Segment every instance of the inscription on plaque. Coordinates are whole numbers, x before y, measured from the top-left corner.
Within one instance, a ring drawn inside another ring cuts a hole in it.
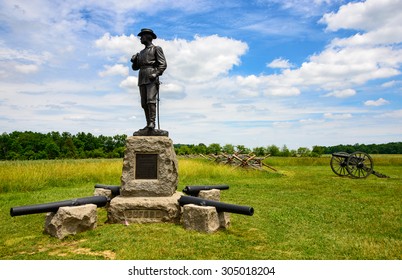
[[[157,179],[157,154],[136,154],[136,163],[135,178],[138,179]]]
[[[158,209],[129,209],[124,212],[124,217],[127,219],[149,220],[161,220],[165,215],[166,217],[166,212],[162,210]]]

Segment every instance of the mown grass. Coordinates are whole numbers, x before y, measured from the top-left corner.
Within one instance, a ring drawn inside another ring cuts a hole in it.
[[[362,180],[337,177],[329,167],[329,157],[317,158],[268,158],[265,162],[278,169],[278,173],[247,170],[219,165],[204,160],[179,159],[179,191],[187,185],[210,184],[228,184],[230,189],[222,192],[221,199],[225,202],[253,206],[255,210],[254,216],[231,215],[231,228],[212,234],[204,234],[185,230],[181,225],[169,224],[132,224],[128,226],[106,223],[107,215],[105,209],[98,209],[98,226],[95,230],[82,233],[59,240],[42,233],[45,213],[11,218],[9,214],[10,207],[22,205],[41,203],[91,195],[95,183],[119,184],[122,165],[122,160],[87,160],[20,162],[0,162],[0,231],[0,259],[198,259],[402,259],[402,171],[402,156],[374,156],[375,170],[388,175],[390,179],[381,179],[372,175]]]

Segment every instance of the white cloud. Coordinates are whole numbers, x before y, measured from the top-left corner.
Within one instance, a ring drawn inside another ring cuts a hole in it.
[[[291,68],[295,66],[293,64],[289,62],[289,60],[281,58],[276,58],[278,59],[275,59],[269,63],[267,63],[267,67],[274,68]]]
[[[129,70],[128,67],[121,64],[116,64],[112,66],[108,65],[106,65],[104,66],[105,70],[98,73],[100,77],[111,76],[119,75],[123,76],[127,76],[129,74]]]
[[[300,90],[298,88],[294,87],[272,87],[264,90],[264,94],[267,96],[283,96],[281,97],[288,96],[296,96],[300,94]]]
[[[369,100],[364,102],[364,105],[367,106],[380,106],[384,105],[389,104],[389,101],[386,100],[382,98],[380,98],[376,100]]]
[[[130,89],[135,88],[136,88],[138,83],[138,78],[133,76],[129,76],[118,85],[122,88]]]
[[[46,51],[41,52],[43,53],[38,53],[31,50],[23,50],[13,49],[8,47],[4,45],[4,43],[0,41],[0,60],[3,61],[11,61],[30,62],[36,64],[41,64],[48,61],[48,60],[52,58],[52,54]]]
[[[396,110],[392,111],[385,113],[381,115],[380,116],[380,117],[389,119],[390,118],[400,120],[398,121],[402,120],[402,110]],[[402,126],[396,126],[399,127],[400,130]],[[402,132],[402,131],[400,132],[401,134]]]
[[[38,65],[32,64],[17,64],[19,65],[15,65],[15,69],[19,72],[25,74],[29,74],[34,73],[39,71],[39,69]]]
[[[138,38],[132,34],[129,36],[124,35],[118,36],[111,36],[110,33],[105,33],[103,36],[95,41],[95,46],[100,49],[104,53],[111,55],[127,55],[125,56],[133,55],[135,50],[139,51],[139,50],[143,48]]]
[[[381,86],[385,88],[389,88],[394,86],[398,84],[398,82],[394,80],[388,82],[386,82],[381,85]]]
[[[324,118],[328,119],[337,120],[343,120],[352,118],[352,114],[348,113],[341,114],[325,113],[324,116]]]
[[[320,90],[332,91],[326,96],[347,97],[357,94],[353,88],[369,81],[397,76],[401,73],[399,69],[402,63],[402,49],[387,44],[402,42],[402,18],[397,11],[401,9],[402,0],[370,1],[353,3],[342,6],[338,12],[324,15],[320,22],[327,24],[328,31],[335,31],[341,28],[353,28],[368,31],[367,33],[357,34],[348,38],[335,39],[321,52],[313,55],[297,69],[286,69],[279,75],[259,77],[271,86],[278,82],[283,88],[293,88],[295,96],[298,90],[312,88]],[[287,66],[285,61],[278,59],[271,62],[271,66]],[[378,11],[381,16],[381,20],[375,21],[371,16]]]
[[[204,82],[216,78],[220,75],[226,74],[236,65],[240,65],[240,56],[244,54],[248,49],[247,44],[240,41],[215,35],[205,37],[197,36],[191,41],[180,39],[176,39],[172,41],[167,41],[161,40],[160,43],[164,50],[167,60],[169,72],[175,79],[183,81]]]
[[[329,93],[324,96],[330,97],[328,96],[333,96],[339,98],[345,98],[353,96],[356,94],[356,91],[352,89],[346,89],[342,90],[336,90]]]
[[[160,87],[161,94],[163,94],[163,98],[164,97],[172,99],[180,99],[184,98],[186,94],[185,92],[185,88],[183,85],[176,83],[162,83]]]
[[[189,41],[182,39],[177,39],[169,41],[158,39],[154,43],[162,47],[167,59],[168,68],[167,73],[176,80],[196,82],[204,82],[216,78],[220,75],[226,74],[236,65],[240,65],[240,56],[244,54],[248,48],[247,44],[240,41],[216,35],[206,36],[207,37],[195,36],[193,41]],[[138,38],[133,36],[112,36],[106,33],[102,38],[96,41],[96,46],[103,51],[116,56],[133,54],[143,49],[143,46],[140,46]]]
[[[402,19],[399,14],[394,12],[400,10],[402,4],[402,0],[365,0],[367,1],[355,3],[351,2],[345,5],[341,6],[338,12],[334,13],[325,14],[321,20],[321,22],[327,24],[327,30],[334,31],[341,29],[352,29],[368,31],[375,30],[380,26],[386,26],[390,25],[396,27],[402,25]]]
[[[338,39],[334,40],[333,44],[341,46],[354,45],[352,46],[365,45],[373,45],[398,43],[402,41],[402,18],[398,12],[402,6],[402,0],[385,0],[381,1],[373,0],[368,0],[364,2],[350,3],[341,7],[338,12],[334,13],[325,14],[319,22],[327,24],[327,30],[332,31],[336,31],[340,29],[353,29],[365,31],[365,34],[358,33],[348,38]]]

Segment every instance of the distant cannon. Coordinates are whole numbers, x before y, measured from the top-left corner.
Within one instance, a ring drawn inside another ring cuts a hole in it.
[[[362,152],[357,151],[350,154],[345,152],[341,152],[333,153],[330,163],[331,168],[336,175],[341,176],[350,176],[353,178],[365,178],[372,174],[380,178],[389,178],[388,176],[375,171],[374,172],[373,165],[373,161],[369,154]]]
[[[216,208],[217,212],[227,212],[232,213],[252,216],[254,213],[254,209],[251,207],[231,204],[219,202],[211,200],[208,200],[196,197],[190,196],[181,196],[179,200],[178,201],[180,206],[183,206],[187,204],[193,204],[201,206],[211,206]]]
[[[109,201],[109,198],[102,196],[92,196],[90,197],[78,198],[69,200],[54,202],[42,204],[22,206],[16,207],[12,207],[10,210],[10,214],[13,218],[13,216],[17,216],[33,214],[42,213],[53,212],[57,212],[60,207],[73,206],[77,206],[89,204],[94,204],[98,207],[102,207],[106,206]]]
[[[200,191],[205,190],[214,190],[212,189],[224,190],[229,189],[229,186],[227,185],[213,185],[211,186],[186,186],[183,190],[183,192],[189,195],[193,196],[197,196]]]
[[[120,195],[120,186],[118,185],[109,185],[97,184],[93,187],[98,188],[100,188],[110,190],[113,196],[117,196]]]

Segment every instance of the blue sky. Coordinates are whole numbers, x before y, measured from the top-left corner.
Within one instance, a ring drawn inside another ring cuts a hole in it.
[[[402,141],[402,84],[401,75],[402,53],[402,0],[371,0],[361,1],[323,0],[189,1],[185,0],[169,1],[47,1],[43,0],[13,1],[0,0],[0,132],[24,131],[28,130],[46,133],[51,131],[88,132],[98,135],[130,134],[146,125],[140,102],[136,81],[138,73],[131,70],[129,58],[143,48],[136,34],[143,28],[152,28],[159,37],[153,43],[162,46],[169,66],[161,79],[161,128],[168,130],[174,143],[199,144],[212,143],[242,145],[249,147],[276,145],[291,148],[362,143],[384,143]]]

